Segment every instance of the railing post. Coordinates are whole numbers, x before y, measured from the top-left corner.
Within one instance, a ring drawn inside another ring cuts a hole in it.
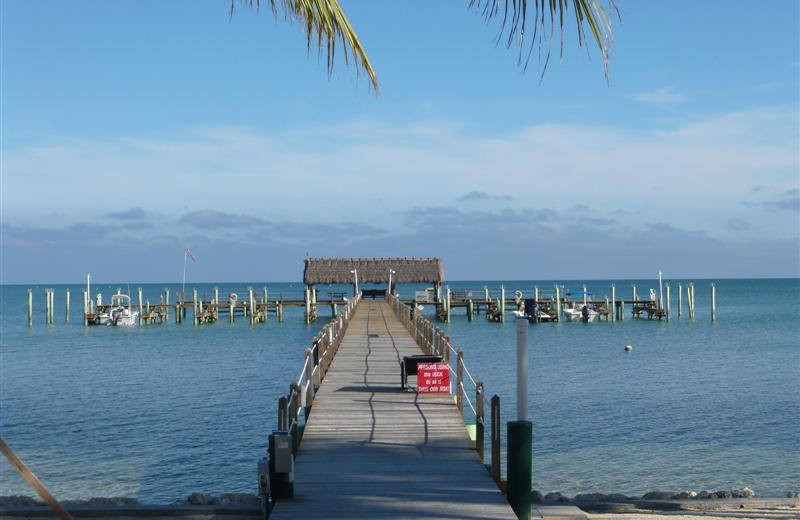
[[[292,440],[292,454],[296,456],[300,440],[298,419],[300,403],[300,387],[295,383],[291,383],[290,390],[291,399],[289,405],[289,421],[291,425],[289,433],[290,433]]]
[[[491,475],[499,487],[501,481],[500,466],[500,396],[494,395],[491,400]]]
[[[306,390],[303,397],[304,397],[305,410],[304,411],[306,418],[308,417],[309,411],[313,403],[315,391],[313,379],[313,371],[314,367],[313,358],[313,352],[311,348],[307,348],[305,352],[306,359],[305,362],[305,368]]]
[[[444,352],[443,355],[445,362],[449,363],[451,355],[450,342],[451,344],[451,338],[448,336],[443,335]]]
[[[457,366],[456,370],[457,382],[457,389],[456,402],[459,412],[463,414],[463,394],[464,390],[463,385],[463,351],[460,349],[458,349],[457,354]]]
[[[287,399],[285,396],[281,396],[278,401],[278,416],[277,429],[281,431],[286,431],[288,428],[288,420]]]
[[[484,443],[485,439],[484,426],[484,382],[477,382],[475,390],[476,402],[476,449],[479,459],[483,464],[484,458]]]

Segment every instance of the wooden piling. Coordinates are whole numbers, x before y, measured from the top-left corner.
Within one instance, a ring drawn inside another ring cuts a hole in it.
[[[143,297],[142,288],[138,287],[137,291],[138,297],[138,302],[139,322],[140,324],[144,323],[143,316]]]
[[[678,317],[680,318],[682,315],[682,296],[683,290],[682,283],[678,283]]]
[[[484,300],[488,305],[488,303],[490,300],[490,296],[488,286],[484,286]]]
[[[671,306],[670,293],[670,284],[666,283],[664,287],[665,289],[665,312],[666,320],[669,321],[670,319]]]
[[[491,399],[491,464],[490,469],[492,477],[499,487],[501,480],[500,455],[500,396],[494,395]]]
[[[250,320],[250,324],[253,325],[255,322],[255,302],[254,291],[252,287],[248,287],[248,303]]]
[[[85,289],[83,289],[83,325],[88,326],[89,303],[89,299],[90,297],[88,291]]]
[[[51,324],[51,289],[45,289],[45,322],[47,325]]]
[[[715,283],[711,283],[711,321],[716,322],[717,315],[716,302],[716,287]]]
[[[193,287],[193,320],[195,325],[199,325],[198,317],[199,319],[198,312],[198,296],[197,289]]]
[[[451,290],[448,285],[446,289],[446,315],[445,315],[447,324],[448,323],[450,323],[451,319]]]
[[[562,309],[560,291],[560,287],[556,285],[555,288],[555,293],[556,307],[557,317],[558,321],[561,321],[561,317]]]
[[[480,381],[475,383],[476,413],[476,433],[475,446],[480,461],[483,465],[484,459],[485,432],[484,429],[485,420],[484,403],[484,383]]]
[[[614,322],[616,321],[617,308],[616,303],[616,288],[614,283],[611,283],[611,321]]]
[[[637,301],[637,296],[636,285],[634,284],[632,284],[632,301],[635,302]]]
[[[538,286],[534,286],[534,299],[538,304],[539,298],[539,290]]]
[[[469,322],[473,321],[474,315],[474,302],[472,298],[471,298],[467,300],[466,308],[467,312],[467,318]]]
[[[229,296],[228,302],[229,312],[229,323],[231,324],[235,323],[235,300],[234,300]]]
[[[463,379],[463,351],[459,348],[457,351],[457,358],[456,377],[457,381],[456,402],[457,407],[460,413],[463,413],[463,394],[464,390]]]
[[[28,289],[28,327],[32,327],[33,305],[33,294],[32,289]]]
[[[70,322],[70,291],[71,290],[67,289],[65,295],[65,322],[68,323]]]
[[[268,290],[266,286],[263,289],[264,314],[264,322],[268,321],[269,314],[268,301]]]
[[[500,290],[500,319],[501,323],[505,321],[505,304],[506,302],[505,289],[503,285],[501,285]]]

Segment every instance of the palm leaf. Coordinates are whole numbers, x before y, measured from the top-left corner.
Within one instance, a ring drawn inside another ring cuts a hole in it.
[[[605,76],[608,81],[608,64],[613,41],[611,21],[600,0],[470,0],[469,7],[482,10],[482,14],[488,22],[502,17],[497,42],[501,42],[505,34],[505,45],[510,48],[516,44],[519,48],[519,62],[523,68],[527,68],[534,46],[539,49],[539,59],[545,61],[541,71],[543,75],[549,62],[555,28],[557,23],[560,36],[560,57],[563,58],[563,38],[566,15],[571,5],[576,21],[578,42],[579,46],[588,45],[586,27],[602,55]],[[529,4],[533,3],[533,36],[528,36],[530,12]],[[609,7],[619,15],[616,0],[607,0]],[[546,48],[544,58],[541,54],[546,43]]]
[[[279,9],[288,20],[299,24],[305,32],[308,47],[316,46],[318,52],[322,53],[324,47],[329,75],[333,70],[335,53],[338,45],[342,47],[345,62],[349,61],[350,54],[356,63],[357,72],[362,71],[367,74],[371,86],[378,92],[378,79],[363,46],[337,0],[263,0],[277,16]],[[237,3],[251,8],[260,9],[261,0],[231,0],[231,16]]]

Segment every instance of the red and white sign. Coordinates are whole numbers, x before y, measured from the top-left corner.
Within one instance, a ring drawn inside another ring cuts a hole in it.
[[[450,372],[448,363],[420,363],[417,367],[417,391],[421,393],[450,393]]]

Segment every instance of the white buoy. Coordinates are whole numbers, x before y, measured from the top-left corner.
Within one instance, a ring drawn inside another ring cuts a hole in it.
[[[624,348],[625,351],[628,352],[632,351],[633,349],[634,348],[630,345],[626,345]]]

